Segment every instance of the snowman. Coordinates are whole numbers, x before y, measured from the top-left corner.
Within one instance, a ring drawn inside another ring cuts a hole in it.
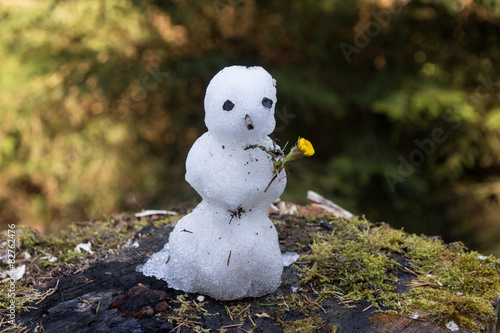
[[[269,137],[275,127],[276,83],[269,73],[260,67],[231,66],[223,69],[213,78],[207,88],[205,100],[205,121],[208,131],[198,138],[189,152],[186,163],[186,180],[202,197],[201,203],[189,214],[179,220],[163,250],[155,254],[139,269],[143,274],[167,281],[169,287],[188,292],[204,294],[220,300],[231,300],[247,297],[258,297],[274,291],[280,286],[283,263],[276,229],[267,215],[268,206],[283,193],[286,183],[285,170],[279,173],[276,180],[270,183],[275,175],[274,162],[281,159],[281,150]]]

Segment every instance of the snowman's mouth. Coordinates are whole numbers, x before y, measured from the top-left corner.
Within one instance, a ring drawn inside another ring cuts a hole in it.
[[[245,117],[245,123],[248,130],[253,130],[254,128],[253,122],[252,121],[249,115],[247,114]]]

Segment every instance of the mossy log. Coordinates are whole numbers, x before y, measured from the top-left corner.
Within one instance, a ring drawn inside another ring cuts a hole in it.
[[[198,332],[424,332],[495,332],[500,292],[500,260],[469,251],[460,243],[445,244],[438,238],[412,235],[390,228],[386,223],[373,223],[357,217],[342,218],[323,215],[326,208],[316,204],[303,207],[282,203],[274,213],[295,212],[291,214],[274,215],[274,221],[279,233],[282,250],[298,252],[301,256],[296,263],[284,269],[282,286],[275,292],[262,298],[249,298],[226,302],[170,289],[166,283],[138,273],[135,268],[146,261],[149,255],[161,249],[166,242],[177,217],[165,219],[155,216],[138,219],[126,214],[103,221],[84,224],[85,234],[79,235],[77,227],[71,242],[90,241],[95,247],[94,254],[87,257],[68,255],[71,251],[56,252],[57,237],[48,238],[24,229],[20,231],[19,251],[30,252],[33,257],[41,250],[59,259],[60,264],[40,266],[31,273],[31,279],[21,283],[39,294],[38,301],[23,304],[17,318],[17,329],[23,332]],[[96,233],[102,233],[103,224],[111,229],[113,243],[108,245],[103,235],[99,244]],[[116,239],[121,233],[127,237]],[[33,288],[40,280],[45,282]],[[2,329],[10,330],[5,323]],[[67,259],[75,263],[67,265]],[[47,274],[51,279],[42,279]]]

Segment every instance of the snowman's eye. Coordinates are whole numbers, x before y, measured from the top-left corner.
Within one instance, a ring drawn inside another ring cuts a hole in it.
[[[264,107],[270,109],[272,107],[273,103],[274,102],[270,99],[265,97],[266,98],[263,98],[262,102],[261,102]]]
[[[235,104],[229,100],[226,100],[223,105],[223,110],[227,111],[231,111],[234,108]]]

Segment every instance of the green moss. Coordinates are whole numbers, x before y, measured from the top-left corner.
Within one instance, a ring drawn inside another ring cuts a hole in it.
[[[174,224],[180,219],[184,216],[182,215],[177,215],[173,216],[170,216],[164,219],[158,220],[159,221],[154,221],[153,224],[156,227],[158,227],[166,225]]]
[[[26,332],[27,327],[19,324],[14,325],[8,326],[2,329],[1,333],[13,333]]]
[[[105,221],[81,222],[74,223],[67,228],[53,234],[43,235],[32,229],[21,226],[17,229],[16,238],[18,242],[18,248],[21,252],[25,252],[31,256],[40,258],[35,263],[41,263],[46,269],[38,270],[40,269],[29,270],[34,273],[30,277],[38,275],[37,272],[41,272],[40,277],[48,271],[58,267],[62,267],[68,263],[77,264],[87,259],[96,259],[105,257],[109,253],[131,245],[132,240],[137,232],[151,223],[145,219],[126,218],[118,219],[111,218]],[[74,250],[77,244],[90,242],[93,254],[81,253]],[[182,216],[173,216],[165,219],[151,222],[155,227],[174,223]],[[47,260],[52,257],[59,259],[53,263]],[[6,236],[1,234],[0,241]]]
[[[327,329],[327,323],[318,316],[310,316],[305,318],[287,322],[283,327],[286,332],[293,332],[308,333],[329,331],[332,332],[337,332],[334,328]]]
[[[228,307],[230,313],[234,320],[239,319],[242,323],[246,321],[246,317],[248,313],[247,311],[249,308],[249,304],[246,302],[237,301],[237,304],[229,306]]]
[[[432,269],[438,261],[441,265],[446,260],[447,254],[445,251],[445,245],[439,239],[430,239],[424,236],[408,235],[404,240],[402,246],[404,246],[406,256],[411,259],[411,263],[413,267],[418,272],[425,273]]]
[[[301,314],[306,315],[310,314],[312,308],[311,304],[306,303],[303,296],[293,293],[287,296],[283,295],[278,295],[274,298],[278,303],[275,309],[275,315],[279,320],[284,317],[286,312],[292,311]],[[283,321],[282,324],[286,324]]]
[[[442,317],[445,321],[454,320],[460,327],[476,330],[484,328],[495,316],[491,302],[500,294],[500,260],[493,257],[484,257],[475,252],[470,252],[460,243],[445,245],[441,240],[415,235],[408,235],[402,230],[394,230],[383,224],[375,225],[362,218],[332,220],[335,230],[330,233],[320,233],[313,236],[310,246],[310,253],[304,255],[299,259],[303,284],[312,283],[325,298],[334,295],[341,301],[361,298],[372,302],[376,307],[384,306],[406,313],[416,312],[429,319]],[[398,279],[397,274],[403,269],[402,264],[393,259],[402,254],[413,272],[418,275],[410,284],[409,292],[396,295],[395,290]],[[343,295],[331,293],[340,290]]]
[[[17,311],[21,310],[25,304],[41,298],[43,296],[32,286],[41,282],[42,278],[53,276],[61,271],[71,271],[71,267],[77,267],[95,260],[104,258],[107,254],[131,245],[133,238],[137,232],[146,226],[151,225],[151,222],[145,219],[138,219],[127,216],[120,216],[103,221],[77,222],[57,233],[43,235],[35,230],[19,225],[15,231],[16,249],[16,264],[22,259],[27,272],[21,280],[16,283],[16,293]],[[9,301],[4,282],[0,294],[1,311],[5,312],[5,305]],[[76,244],[87,243],[90,242],[93,254],[75,251]],[[158,226],[169,224],[178,220],[181,216],[174,216],[158,221],[152,223]],[[0,243],[7,242],[8,232],[1,232],[0,237]],[[1,261],[0,267],[3,272],[9,269],[6,261]],[[6,257],[7,246],[1,249],[1,255]]]
[[[179,307],[175,308],[171,314],[166,315],[162,315],[162,319],[166,320],[171,323],[175,323],[179,328],[183,326],[187,327],[196,332],[202,332],[207,333],[211,331],[198,326],[203,323],[196,321],[201,318],[200,314],[203,312],[203,306],[207,303],[205,302],[195,303],[191,301],[187,300],[188,294],[187,294],[177,296],[176,303],[180,304]]]
[[[323,218],[333,226],[334,230],[317,229],[318,221],[296,216],[289,216],[275,221],[286,249],[300,252],[301,257],[296,265],[300,271],[302,288],[309,290],[313,288],[317,294],[309,293],[271,294],[246,310],[249,301],[225,302],[236,324],[248,323],[248,313],[267,313],[287,332],[307,332],[335,330],[321,318],[322,311],[320,307],[326,298],[335,297],[341,306],[356,304],[357,299],[367,300],[378,308],[391,309],[402,315],[416,313],[428,320],[454,321],[462,328],[479,330],[487,325],[495,316],[491,303],[500,293],[500,260],[493,257],[484,257],[475,252],[468,251],[461,243],[445,244],[437,239],[408,234],[401,230],[392,229],[386,224],[373,224],[363,218],[341,219]],[[32,286],[40,277],[53,276],[60,269],[78,269],[82,265],[104,257],[109,253],[130,245],[135,234],[144,227],[152,225],[159,227],[176,222],[181,216],[175,216],[159,221],[139,220],[127,217],[103,221],[74,224],[67,229],[56,234],[42,235],[31,229],[20,227],[16,233],[18,259],[26,259],[29,255],[33,260],[25,260],[29,274],[18,282],[16,300],[20,310],[29,302],[43,297]],[[203,311],[204,302],[196,304],[183,295],[177,298],[178,307],[162,319],[174,321],[178,325],[202,332],[202,316],[215,315]],[[397,277],[406,267],[416,274],[404,293],[396,293]],[[79,253],[74,250],[77,244],[91,242],[94,254]],[[4,310],[7,300],[6,289],[3,285],[0,294],[0,305]],[[6,233],[1,233],[0,242],[7,241]],[[50,257],[56,257],[58,261],[50,262]],[[3,261],[2,270],[7,267]]]
[[[303,283],[313,283],[324,291],[332,291],[332,285],[345,291],[345,297],[354,299],[363,298],[370,300],[377,306],[387,300],[387,293],[391,293],[395,290],[397,262],[390,258],[382,248],[391,248],[390,243],[380,247],[381,238],[377,235],[372,243],[371,237],[377,230],[372,230],[369,222],[363,219],[356,218],[351,220],[336,220],[334,232],[327,234],[319,234],[314,237],[311,246],[311,253],[301,257],[300,262],[311,264],[302,266]],[[325,297],[329,294],[323,293]]]
[[[463,327],[476,330],[483,329],[496,315],[493,310],[492,301],[500,295],[500,260],[493,257],[483,257],[475,252],[466,252],[462,249],[447,247],[437,256],[441,261],[431,258],[421,263],[420,271],[430,269],[431,273],[422,276],[419,280],[434,283],[430,285],[412,288],[410,293],[406,295],[405,299],[409,308],[416,308],[427,312],[431,316],[438,314],[453,320]]]
[[[21,285],[20,281],[17,281],[15,289],[16,313],[28,309],[26,305],[43,297],[43,295],[39,291],[31,286],[25,286]],[[4,313],[8,313],[8,308],[10,300],[9,294],[10,290],[10,280],[1,283],[0,292],[0,307]]]
[[[289,295],[278,295],[273,298],[278,302],[275,306],[274,316],[282,328],[287,332],[311,332],[326,331],[335,332],[336,330],[334,326],[326,322],[318,315],[319,309],[318,303],[320,299],[310,299],[304,294],[299,294],[293,293]],[[291,321],[286,319],[287,317],[287,313],[293,313],[293,316],[305,316],[307,317]]]

